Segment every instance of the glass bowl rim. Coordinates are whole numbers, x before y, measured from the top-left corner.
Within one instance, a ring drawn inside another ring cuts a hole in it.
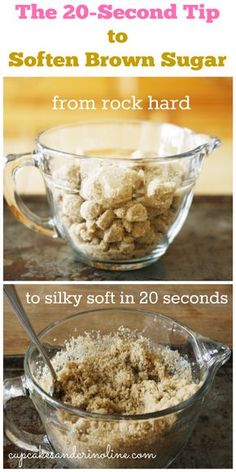
[[[160,156],[157,154],[153,153],[152,157],[125,158],[124,161],[133,163],[143,161],[148,162],[172,160],[179,158],[186,158],[195,156],[197,153],[208,152],[210,146],[213,150],[221,144],[220,138],[196,132],[188,128],[177,125],[173,123],[145,120],[134,120],[108,119],[106,120],[83,120],[57,126],[48,128],[43,130],[37,134],[35,139],[36,145],[41,151],[45,150],[53,154],[81,159],[105,159],[101,156],[92,156],[86,155],[86,156],[57,149],[46,145],[41,142],[43,136],[47,133],[75,127],[93,125],[119,125],[123,126],[127,125],[135,125],[148,124],[160,126],[167,125],[184,130],[190,134],[195,135],[201,135],[206,138],[206,142],[188,151],[182,153],[165,156]],[[106,160],[111,161],[122,161],[122,158],[112,157],[106,157]]]

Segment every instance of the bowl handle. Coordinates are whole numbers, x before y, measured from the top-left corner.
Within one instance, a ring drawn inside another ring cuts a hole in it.
[[[49,217],[46,218],[40,217],[33,213],[24,203],[21,196],[17,191],[16,178],[17,173],[24,167],[33,166],[37,168],[35,161],[35,154],[28,153],[26,154],[7,155],[4,176],[5,197],[8,204],[15,217],[21,222],[30,228],[45,235],[55,238],[59,236],[56,230],[53,218]]]
[[[24,376],[20,377],[16,377],[4,380],[4,391],[3,395],[4,409],[4,432],[7,438],[15,445],[21,449],[34,452],[38,452],[46,454],[50,452],[53,453],[46,435],[41,434],[37,435],[19,429],[14,421],[11,419],[7,410],[7,405],[8,401],[14,398],[20,397],[24,396],[24,397],[28,396],[28,392],[25,386],[25,380]],[[24,456],[22,454],[20,460],[23,460]],[[22,467],[22,464],[18,464],[19,467]],[[11,459],[10,454],[8,459]],[[14,457],[14,452],[12,454]]]

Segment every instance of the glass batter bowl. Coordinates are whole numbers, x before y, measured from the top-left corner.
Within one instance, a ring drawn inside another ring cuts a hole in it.
[[[41,370],[44,366],[44,362],[34,345],[31,344],[25,356],[23,377],[6,380],[4,393],[5,403],[11,398],[29,394],[40,416],[46,432],[45,436],[38,436],[22,431],[5,414],[5,431],[8,438],[19,447],[31,451],[39,451],[47,453],[53,450],[61,459],[61,465],[71,468],[165,468],[169,466],[184,446],[191,434],[200,413],[201,406],[211,386],[218,368],[226,362],[230,356],[230,351],[227,346],[199,335],[178,322],[160,314],[149,313],[136,309],[102,309],[83,312],[56,322],[42,331],[39,336],[51,357],[61,350],[66,340],[94,330],[106,334],[116,331],[122,326],[140,332],[151,341],[153,346],[168,347],[179,352],[190,364],[194,381],[200,385],[197,391],[188,399],[172,407],[147,414],[135,415],[110,415],[98,413],[89,413],[56,400],[42,389]],[[111,450],[115,455],[111,456]]]
[[[50,129],[40,134],[36,139],[36,147],[33,154],[19,155],[9,155],[6,160],[5,175],[5,196],[11,210],[18,219],[30,228],[55,238],[64,238],[74,251],[79,260],[96,268],[114,270],[129,270],[144,267],[154,262],[163,255],[182,227],[187,216],[193,198],[193,189],[200,171],[203,158],[214,150],[220,143],[219,139],[196,133],[188,129],[169,124],[140,121],[103,121],[99,122],[86,122]],[[45,219],[35,215],[28,209],[17,192],[16,183],[16,175],[24,166],[36,166],[43,176],[50,207],[50,217]]]

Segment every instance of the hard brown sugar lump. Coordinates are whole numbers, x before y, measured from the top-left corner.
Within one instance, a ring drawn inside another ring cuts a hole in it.
[[[74,248],[90,257],[105,260],[131,259],[149,254],[161,240],[165,237],[170,226],[176,218],[182,199],[181,186],[185,174],[183,165],[176,163],[148,163],[115,159],[111,160],[92,158],[88,158],[55,170],[53,174],[53,182],[55,183],[54,196],[57,206],[58,215],[62,222],[65,231],[72,240]],[[130,237],[127,243],[126,237]]]

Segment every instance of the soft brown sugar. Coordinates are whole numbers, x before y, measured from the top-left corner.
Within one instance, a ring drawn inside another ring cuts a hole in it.
[[[52,361],[58,373],[60,384],[64,393],[62,399],[67,404],[79,408],[78,413],[64,409],[58,410],[55,418],[48,418],[48,429],[51,440],[61,450],[72,453],[75,448],[81,459],[74,459],[73,467],[108,468],[134,468],[161,467],[168,462],[168,457],[179,449],[185,425],[181,423],[180,416],[175,413],[137,420],[135,415],[163,410],[191,397],[199,388],[201,384],[193,381],[190,363],[176,351],[164,346],[153,346],[150,341],[141,334],[121,327],[117,332],[105,335],[95,332],[72,338],[65,342],[65,346],[55,356]],[[48,391],[51,383],[50,375],[46,369],[42,373],[41,386]],[[103,458],[108,446],[116,455],[112,459]],[[90,416],[94,413],[109,414],[109,418]],[[138,461],[133,459],[133,454],[145,454]],[[96,455],[90,461],[85,459],[88,452]],[[146,458],[145,453],[153,454],[154,460]],[[133,419],[126,419],[128,414],[134,415]],[[121,415],[120,419],[115,418],[116,414]],[[125,453],[126,459],[122,458]]]
[[[149,341],[141,335],[135,339],[131,334],[123,336],[124,332],[121,330],[112,335],[104,337],[104,345],[101,344],[101,338],[98,346],[95,340],[89,339],[89,337],[73,339],[74,353],[69,355],[68,348],[65,352],[65,361],[58,375],[64,394],[62,398],[64,402],[89,412],[116,414],[141,414],[163,409],[176,404],[192,395],[199,386],[192,380],[190,365],[177,351],[171,350],[167,347],[154,347],[150,345]],[[93,343],[86,355],[78,356],[82,341]]]

